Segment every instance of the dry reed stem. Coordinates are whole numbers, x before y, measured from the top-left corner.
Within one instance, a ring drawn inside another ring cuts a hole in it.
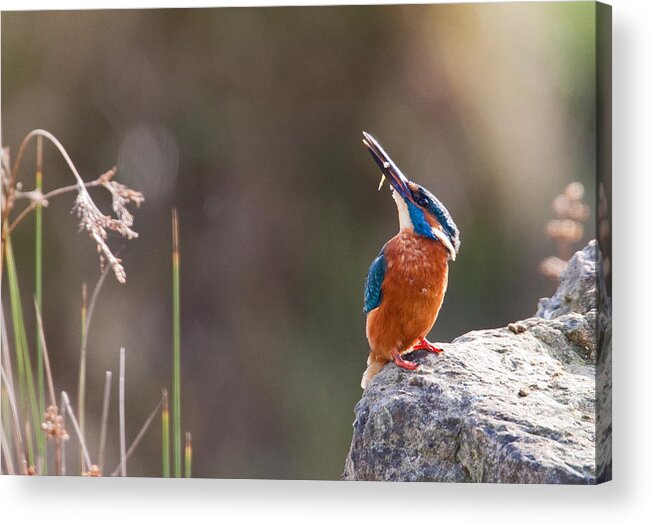
[[[39,306],[35,298],[35,310],[40,343],[42,346],[42,353],[46,374],[51,403],[55,407],[57,406],[51,369],[48,350],[46,345],[42,321],[42,318]]]
[[[87,190],[84,182],[66,150],[56,137],[46,130],[36,129],[27,134],[20,146],[14,165],[8,176],[9,180],[5,184],[5,197],[2,223],[3,225],[2,238],[5,239],[11,230],[8,221],[9,214],[16,196],[16,182],[18,173],[26,147],[33,138],[38,136],[48,139],[60,152],[77,182],[76,187],[78,194],[74,207],[80,220],[80,229],[86,230],[95,242],[100,256],[100,263],[106,260],[120,283],[126,282],[126,274],[119,258],[114,255],[105,241],[107,237],[107,230],[113,231],[128,239],[137,238],[137,233],[131,229],[133,218],[125,206],[129,202],[138,206],[145,200],[141,193],[131,190],[111,180],[116,171],[113,169],[98,178],[99,185],[106,187],[111,193],[113,198],[113,208],[118,216],[118,219],[103,214],[95,204]],[[3,172],[7,170],[8,160],[4,161],[7,153],[3,153]]]
[[[55,475],[62,475],[62,442],[69,439],[63,423],[63,418],[58,412],[49,356],[45,339],[40,309],[35,297],[35,308],[39,338],[41,342],[42,352],[51,404],[47,409],[45,413],[45,420],[42,426],[47,435],[48,439],[54,439],[55,451],[55,455],[54,459],[55,465]]]
[[[126,461],[126,442],[125,419],[125,349],[123,346],[120,350],[119,377],[119,428],[120,438],[121,476],[127,476]]]
[[[129,447],[125,454],[125,464],[128,459],[133,453],[145,434],[162,405],[162,399],[152,411],[144,423],[134,440]],[[114,470],[110,476],[115,476],[122,471],[123,466],[120,463]]]
[[[98,462],[99,470],[103,472],[105,446],[108,423],[108,417],[112,374],[110,371],[106,371],[104,393],[102,409],[100,436],[98,458]]]
[[[61,449],[62,441],[69,438],[64,426],[62,417],[58,413],[58,409],[51,369],[51,366],[45,338],[40,305],[36,296],[34,300],[37,323],[37,327],[38,339],[40,343],[40,353],[45,369],[51,405],[45,411],[45,419],[42,425],[48,439],[54,439],[55,451],[55,475],[61,475]]]
[[[12,459],[4,432],[3,426],[4,425],[0,424],[0,440],[2,455],[4,458],[4,464],[6,465],[7,475],[15,475],[14,465]]]
[[[5,389],[11,410],[14,427],[14,432],[13,430],[15,446],[23,468],[23,474],[27,474],[27,461],[24,452],[23,442],[19,415],[13,388],[11,389],[5,386]],[[0,375],[6,386],[8,383],[8,378],[6,373],[4,367],[0,367]]]
[[[34,256],[34,272],[35,302],[37,309],[42,310],[42,276],[43,242],[42,236],[43,230],[42,210],[42,205],[37,205],[35,212],[35,233]],[[37,377],[38,399],[40,412],[44,414],[45,408],[45,385],[42,341],[37,328],[36,333]],[[40,135],[37,140],[36,162],[35,185],[35,191],[42,195],[43,167],[43,139]],[[44,440],[41,437],[38,442],[40,450],[45,457],[47,453]],[[47,461],[45,461],[42,473],[47,475]]]
[[[89,304],[87,300],[86,282],[84,282],[82,289],[82,338],[80,350],[80,358],[78,388],[78,404],[80,407],[80,423],[82,432],[84,432],[85,416],[86,369],[88,335],[98,297],[111,267],[107,266],[103,270],[95,286]]]
[[[68,413],[82,448],[83,457],[86,463],[86,470],[90,472],[92,465],[84,437],[81,432],[78,423],[71,406],[67,393],[64,391],[62,394],[62,399]]]
[[[12,371],[12,363],[10,354],[6,323],[4,313],[4,309],[0,303],[0,324],[1,334],[0,343],[2,346],[2,359],[4,359],[4,365],[0,365],[0,366],[7,370],[8,387],[14,392],[13,374]]]
[[[0,304],[0,343],[1,347],[0,360],[0,369],[3,373],[0,377],[0,391],[1,393],[3,383],[6,391],[7,400],[9,403],[9,394],[14,392],[13,376],[12,369],[12,363],[10,354],[8,338],[4,314],[4,310]],[[14,447],[21,457],[23,452],[20,431],[20,425],[18,421],[15,421],[14,431],[11,431],[14,443]],[[10,456],[7,460],[11,460]],[[7,371],[5,374],[5,368]],[[4,419],[0,423],[4,421]]]
[[[81,433],[85,435],[85,417],[86,363],[86,349],[83,341],[86,339],[87,325],[86,319],[87,315],[87,285],[85,281],[82,284],[81,324],[81,340],[78,383],[77,399],[78,415]],[[80,457],[81,473],[84,474],[83,459]]]
[[[65,441],[62,441],[60,447],[60,462],[59,475],[66,475],[66,450]],[[65,427],[67,411],[66,410],[66,406],[64,402],[64,396],[62,392],[60,406],[61,404],[61,415],[62,425]]]
[[[82,338],[80,350],[80,364],[78,388],[78,402],[80,406],[85,405],[85,388],[86,366],[87,352],[88,334],[98,297],[111,266],[106,266],[102,272],[93,290],[90,301],[86,309],[86,301],[85,282],[82,293]]]

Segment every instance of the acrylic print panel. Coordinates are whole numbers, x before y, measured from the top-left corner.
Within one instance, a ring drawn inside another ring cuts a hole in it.
[[[610,8],[590,2],[91,11],[5,12],[2,17],[2,204],[2,474],[6,474],[535,483],[594,483],[610,479]]]

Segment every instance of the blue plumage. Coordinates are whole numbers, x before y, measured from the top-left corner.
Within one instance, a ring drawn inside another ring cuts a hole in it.
[[[425,218],[424,211],[411,201],[406,201],[409,212],[411,222],[412,222],[415,233],[424,236],[433,240],[438,240],[431,231],[431,227]]]
[[[379,255],[375,258],[370,267],[367,276],[365,284],[364,301],[364,313],[367,314],[371,311],[379,306],[381,301],[381,287],[384,279],[386,266],[383,248]]]
[[[458,251],[460,246],[459,231],[448,211],[438,199],[430,192],[419,185],[417,191],[412,191],[412,196],[416,202],[420,201],[424,198],[428,201],[426,210],[422,208],[413,201],[405,199],[409,210],[409,214],[416,233],[431,239],[438,240],[432,233],[430,227],[423,214],[427,212],[434,216],[441,226],[448,237],[455,250]]]

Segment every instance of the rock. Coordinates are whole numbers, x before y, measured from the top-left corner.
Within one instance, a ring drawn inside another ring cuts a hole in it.
[[[570,260],[566,268],[561,275],[560,282],[556,292],[551,298],[543,298],[539,301],[536,316],[547,319],[552,319],[571,312],[582,314],[596,308],[597,301],[596,294],[596,280],[595,275],[597,258],[596,254],[597,248],[596,241],[592,239],[582,251],[576,253]]]
[[[513,323],[504,328],[469,332],[448,344],[441,344],[446,353],[439,355],[418,351],[404,357],[422,365],[417,371],[407,371],[389,363],[372,379],[356,407],[352,441],[342,479],[361,480],[593,484],[598,474],[595,459],[595,361],[597,357],[594,263],[595,249],[592,243],[571,260],[555,296],[540,301],[539,316]]]

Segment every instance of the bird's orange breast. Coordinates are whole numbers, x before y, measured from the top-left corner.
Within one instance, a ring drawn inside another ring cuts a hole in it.
[[[382,297],[380,305],[368,314],[366,330],[371,350],[371,360],[382,362],[391,360],[391,350],[396,348],[400,353],[410,349],[420,337],[425,337],[434,325],[440,309],[447,286],[448,272],[448,254],[446,248],[439,242],[416,235],[412,231],[404,230],[391,239],[384,248],[384,254],[386,266],[384,278],[381,289]]]

